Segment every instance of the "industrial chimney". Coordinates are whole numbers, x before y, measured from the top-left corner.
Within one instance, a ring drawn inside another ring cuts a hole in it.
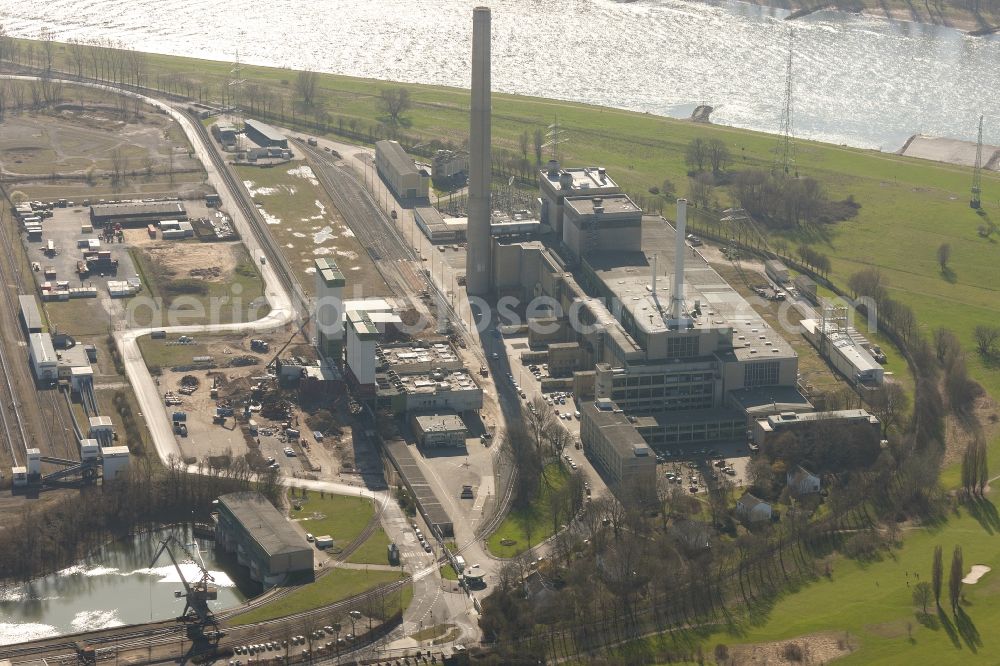
[[[484,296],[490,293],[492,285],[490,220],[491,216],[491,158],[490,154],[491,134],[491,97],[490,64],[491,15],[489,7],[475,7],[473,21],[469,167],[469,199],[468,214],[466,276],[467,293],[471,295]]]
[[[674,279],[672,287],[672,293],[671,324],[680,327],[685,316],[684,307],[684,263],[686,251],[685,237],[686,233],[686,211],[687,201],[683,198],[677,199]]]

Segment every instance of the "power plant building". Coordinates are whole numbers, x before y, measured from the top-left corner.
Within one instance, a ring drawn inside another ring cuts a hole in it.
[[[238,563],[249,568],[251,578],[267,587],[275,585],[290,573],[313,571],[313,550],[286,518],[260,493],[245,491],[220,496],[217,503],[218,511],[216,515],[216,542],[229,553],[235,553]]]
[[[376,349],[380,335],[377,328],[365,312],[348,311],[346,329],[346,365],[349,378],[357,390],[362,393],[374,393],[376,380]]]
[[[541,222],[552,228],[557,234],[561,234],[564,216],[564,202],[567,197],[603,197],[621,193],[619,186],[607,173],[604,167],[560,168],[558,161],[553,160],[539,173],[541,211],[540,216]]]
[[[334,361],[338,365],[342,363],[345,337],[344,322],[346,313],[344,309],[343,290],[346,285],[346,280],[343,274],[333,261],[324,257],[315,260],[316,288],[315,286],[316,300],[314,318],[316,323],[318,348],[321,355]]]
[[[398,199],[410,201],[414,200],[427,199],[429,194],[430,176],[425,169],[417,167],[413,160],[396,140],[381,140],[376,143],[376,167],[379,174],[388,185]]]
[[[414,416],[411,421],[416,439],[420,445],[428,448],[445,447],[464,447],[468,432],[463,420],[456,414],[450,413],[442,414],[427,414]]]
[[[656,458],[650,447],[629,421],[628,417],[609,400],[589,402],[581,406],[581,437],[586,455],[595,462],[616,492],[633,492],[641,494],[637,499],[650,500],[655,497],[656,479]],[[641,497],[645,492],[649,497]]]

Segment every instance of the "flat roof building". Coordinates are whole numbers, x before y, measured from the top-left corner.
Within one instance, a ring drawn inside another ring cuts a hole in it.
[[[540,220],[561,235],[564,209],[563,203],[566,197],[581,196],[590,197],[617,194],[621,192],[619,187],[603,167],[561,168],[557,161],[549,161],[547,168],[539,172],[541,207]]]
[[[29,359],[37,381],[57,381],[59,372],[59,360],[54,348],[51,336],[47,333],[30,333],[29,338]]]
[[[442,413],[440,414],[427,414],[414,416],[411,420],[417,442],[423,447],[464,447],[468,431],[464,422],[456,413]]]
[[[406,200],[427,199],[429,194],[430,174],[424,169],[417,167],[413,160],[396,140],[381,140],[376,143],[376,166],[379,174],[389,186],[398,199]]]
[[[261,493],[245,491],[219,496],[218,501],[218,510],[216,522],[216,540],[227,552],[236,554],[238,563],[249,568],[251,578],[267,587],[275,585],[287,575],[298,572],[313,571],[313,555],[311,547],[285,517]]]
[[[114,203],[94,205],[90,207],[90,217],[92,225],[96,228],[109,223],[116,223],[126,226],[145,226],[151,223],[157,224],[162,220],[187,220],[187,212],[183,203],[179,201],[159,201],[157,202],[140,202]]]
[[[563,203],[562,243],[574,261],[595,252],[637,252],[641,250],[642,232],[642,210],[624,193],[589,197],[565,197]]]
[[[846,429],[858,427],[875,443],[881,439],[881,422],[877,417],[862,409],[799,413],[793,412],[781,412],[755,421],[753,429],[753,441],[762,446],[776,435],[786,431],[807,437],[828,437],[835,434],[843,434]]]
[[[345,333],[344,324],[347,314],[343,297],[343,290],[346,285],[346,279],[336,263],[325,257],[315,259],[316,291],[316,303],[314,316],[316,323],[318,348],[321,355],[334,361],[339,367],[343,362],[343,357]]]
[[[656,460],[653,452],[623,412],[609,400],[586,402],[581,408],[580,438],[586,455],[597,464],[610,486],[614,487],[616,492],[628,494],[634,499],[644,502],[652,501],[656,496]]]
[[[244,134],[260,146],[265,148],[270,147],[288,148],[288,141],[284,134],[275,128],[263,122],[252,119],[247,119],[244,123]]]
[[[19,295],[19,299],[21,319],[22,323],[29,334],[34,333],[41,333],[43,325],[41,315],[38,307],[37,300],[34,295]]]

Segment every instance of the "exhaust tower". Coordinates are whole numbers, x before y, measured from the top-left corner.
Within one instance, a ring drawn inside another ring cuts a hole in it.
[[[469,185],[466,272],[467,294],[483,297],[492,291],[491,247],[490,219],[491,215],[491,83],[490,76],[491,54],[491,15],[489,7],[475,7],[473,17],[470,136],[469,155]]]

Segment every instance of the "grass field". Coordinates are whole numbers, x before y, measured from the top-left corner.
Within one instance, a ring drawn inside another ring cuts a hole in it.
[[[304,584],[286,596],[237,617],[229,623],[236,626],[272,619],[315,608],[349,597],[359,594],[381,583],[386,583],[408,577],[397,572],[379,571],[368,571],[357,569],[334,569],[312,583]],[[409,592],[396,596],[401,608],[405,608],[412,597],[412,589],[408,586]]]
[[[995,664],[1000,650],[1000,636],[989,630],[1000,622],[1000,540],[995,507],[991,504],[980,522],[964,509],[941,529],[916,529],[907,533],[903,547],[879,561],[866,564],[837,558],[830,579],[822,578],[802,589],[779,600],[759,624],[742,625],[743,633],[719,632],[702,638],[703,650],[709,655],[718,643],[734,646],[785,640],[826,632],[847,633],[856,650],[835,662],[846,664],[908,664],[913,666],[974,663]],[[993,568],[976,585],[963,585],[963,609],[969,620],[958,627],[949,609],[938,615],[932,602],[928,610],[933,617],[926,619],[912,601],[913,586],[919,581],[930,581],[933,548],[941,544],[945,553],[945,581],[942,605],[947,606],[947,579],[950,554],[955,544],[963,547],[966,574],[971,565],[980,564]],[[629,647],[628,653],[654,655],[658,639],[651,639]]]
[[[327,256],[335,261],[348,280],[345,297],[354,298],[388,295],[388,290],[368,253],[345,223],[308,166],[302,161],[268,168],[245,166],[236,167],[238,175],[246,184],[254,199],[263,209],[268,231],[275,239],[307,294],[312,294],[315,289],[314,260],[321,256]]]
[[[443,579],[457,582],[459,579],[458,573],[455,570],[450,564],[446,564],[439,567],[440,574]]]
[[[370,499],[327,494],[322,497],[317,492],[310,492],[306,498],[289,495],[290,501],[301,503],[302,510],[290,509],[290,517],[297,522],[302,529],[317,536],[328,535],[333,538],[335,547],[342,547],[359,536],[374,516],[375,511]]]
[[[562,464],[555,462],[546,466],[544,471],[548,484],[542,483],[542,490],[527,509],[510,511],[497,530],[487,540],[488,550],[497,557],[511,558],[546,539],[554,534],[551,508],[549,504],[549,497],[552,492],[557,491],[565,485],[569,476]],[[512,545],[503,545],[503,541],[513,541]]]
[[[380,527],[353,553],[347,558],[347,562],[363,564],[388,564],[388,548],[390,541],[384,530]]]

